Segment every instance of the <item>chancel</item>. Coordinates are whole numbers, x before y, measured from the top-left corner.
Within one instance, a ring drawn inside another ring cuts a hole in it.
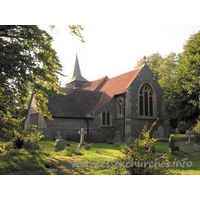
[[[111,140],[115,137],[115,133],[118,131],[123,141],[128,135],[136,139],[146,123],[148,123],[149,128],[158,118],[159,120],[152,130],[151,135],[155,135],[154,131],[159,129],[159,137],[164,137],[168,136],[168,118],[165,113],[164,102],[164,96],[163,91],[155,78],[148,65],[146,55],[144,58],[144,63],[141,67],[130,71],[112,78],[105,76],[90,82],[82,76],[77,54],[76,56],[73,76],[62,90],[68,95],[57,94],[54,90],[50,91],[54,96],[49,97],[48,108],[54,120],[52,121],[43,116],[42,114],[37,111],[35,104],[34,93],[32,96],[29,107],[28,114],[25,121],[25,129],[28,129],[32,125],[37,125],[38,131],[43,131],[44,137],[48,140],[54,140],[58,132],[58,130],[64,140],[80,141],[80,135],[78,133],[82,127],[87,133],[84,138],[86,142],[106,142]]]

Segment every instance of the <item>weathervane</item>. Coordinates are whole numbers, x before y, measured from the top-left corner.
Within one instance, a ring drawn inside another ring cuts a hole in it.
[[[144,60],[145,65],[147,62],[147,57],[145,55],[143,58]]]

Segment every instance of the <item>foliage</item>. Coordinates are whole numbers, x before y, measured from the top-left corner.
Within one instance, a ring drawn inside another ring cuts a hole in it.
[[[164,99],[166,112],[170,119],[170,125],[175,129],[180,121],[185,121],[189,127],[196,123],[196,119],[198,118],[200,110],[200,100],[199,102],[200,94],[200,52],[200,31],[191,36],[183,47],[184,51],[177,55],[172,52],[164,57],[162,57],[159,53],[155,53],[147,57],[147,62],[154,76],[159,83],[164,92]],[[144,62],[144,59],[140,59],[137,63],[136,68],[142,66]]]
[[[14,142],[11,141],[7,142],[4,148],[6,151],[10,151],[13,147],[13,143]]]
[[[178,152],[180,148],[179,146],[175,146],[175,151],[177,151]]]
[[[69,25],[70,33],[71,34],[76,36],[80,38],[81,42],[84,42],[83,38],[81,34],[81,30],[82,31],[85,29],[80,25]]]
[[[0,136],[2,138],[6,137],[13,129],[17,130],[20,125],[22,129],[24,117],[28,108],[28,102],[30,99],[30,94],[33,93],[36,101],[36,106],[37,110],[49,119],[53,120],[47,106],[48,100],[51,95],[49,91],[53,89],[58,93],[65,95],[65,93],[61,90],[58,75],[64,76],[62,73],[62,66],[57,55],[56,51],[52,48],[51,43],[53,39],[47,32],[38,28],[38,26],[30,25],[1,25],[0,28],[0,93]],[[73,25],[69,27],[71,34],[75,35],[83,40],[81,32],[84,28],[80,25]]]
[[[160,79],[160,74],[159,70],[160,72],[159,66],[160,68],[160,61],[162,60],[162,56],[157,52],[158,53],[153,53],[153,54],[147,57],[147,62],[153,74],[157,81],[158,80]],[[137,68],[141,67],[144,63],[144,58],[141,58],[137,63],[137,64],[135,68]]]
[[[193,127],[192,131],[194,135],[195,144],[196,143],[200,143],[200,117],[197,121],[197,124]]]
[[[92,148],[92,144],[94,143],[89,144],[84,141],[82,141],[82,145],[86,150],[90,150]]]
[[[178,128],[181,134],[185,134],[186,129],[187,131],[188,125],[186,122],[183,121],[180,121],[178,124],[177,128]]]
[[[183,48],[184,50],[179,56],[179,64],[176,71],[175,84],[176,92],[178,93],[177,98],[178,96],[176,103],[177,108],[179,117],[179,121],[185,121],[190,124],[190,126],[197,122],[196,121],[199,115],[200,105],[199,96],[200,98],[200,64],[200,31],[196,33],[190,36],[190,37],[186,43]]]
[[[85,29],[80,25],[69,25],[68,28],[70,29],[70,33],[71,35],[79,37],[81,42],[84,42],[81,32]],[[57,29],[57,26],[56,25],[51,25],[49,26],[51,31],[54,31],[52,30]]]
[[[199,83],[200,77],[200,31],[196,33],[190,36],[190,37],[186,43],[183,48],[184,50],[182,54],[179,56],[181,57],[179,67],[177,71],[177,78],[176,82],[177,90],[180,93],[186,92],[185,93],[189,98],[189,102],[193,105],[198,108],[200,108],[200,103],[199,99],[200,95],[200,81]]]
[[[151,130],[147,130],[147,125],[145,125],[141,133],[137,139],[136,139],[134,144],[125,146],[124,152],[126,156],[126,161],[130,161],[133,165],[127,168],[128,172],[132,175],[143,175],[164,174],[168,174],[172,173],[168,170],[166,164],[169,159],[169,155],[166,153],[165,155],[164,153],[162,157],[157,157],[155,153],[155,143],[157,140],[152,138],[151,140],[150,137],[150,132],[155,124],[157,123],[155,122],[150,129]]]
[[[46,32],[33,25],[27,26],[15,25],[9,26],[5,25],[1,25],[0,28],[0,76],[1,81],[0,84],[0,96],[1,100],[0,107],[0,132],[5,133],[19,125],[19,121],[23,118],[23,111],[25,108],[27,99],[29,95],[30,91],[35,93],[36,104],[37,110],[52,120],[50,113],[48,111],[46,103],[48,102],[49,92],[52,88],[59,93],[62,93],[58,80],[58,75],[62,75],[62,67],[55,51],[51,48],[52,37]]]
[[[169,148],[171,149],[172,153],[174,152],[175,148],[175,144],[174,137],[172,135],[169,140]]]
[[[43,138],[44,138],[43,131],[38,132],[37,129],[37,125],[32,125],[30,131],[30,133],[26,134],[25,138],[23,139],[27,141],[28,140],[33,141],[31,142],[35,141],[39,141],[38,142]]]
[[[163,57],[157,52],[147,57],[147,62],[156,80],[157,80],[164,92],[164,100],[166,112],[168,115],[170,119],[171,125],[173,128],[176,128],[178,119],[177,118],[177,111],[175,103],[174,103],[177,98],[177,97],[174,85],[174,81],[176,74],[176,70],[178,62],[179,57],[173,52],[172,52],[164,57]],[[137,63],[137,64],[136,68],[141,67],[144,62],[144,59],[140,59]]]
[[[11,141],[13,142],[13,148],[18,149],[22,148],[24,141],[22,134],[18,133],[15,129],[14,132],[14,137]]]

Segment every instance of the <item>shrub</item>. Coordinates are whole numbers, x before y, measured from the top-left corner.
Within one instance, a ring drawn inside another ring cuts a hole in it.
[[[174,137],[172,135],[169,140],[169,148],[171,149],[172,153],[174,152],[175,148],[175,144]]]
[[[82,143],[82,147],[83,145],[86,150],[90,150],[92,148],[92,144],[89,144],[84,141]]]
[[[180,121],[178,124],[177,128],[178,128],[181,134],[185,134],[186,129],[187,131],[188,125],[188,124],[183,121]]]
[[[13,147],[13,142],[9,141],[11,142],[7,142],[5,146],[5,150],[8,151],[12,149]]]
[[[175,151],[179,152],[177,151],[179,151],[179,146],[175,146]]]
[[[22,148],[24,141],[23,136],[15,130],[13,131],[14,135],[14,138],[12,140],[13,144],[13,148],[18,149]]]
[[[152,126],[150,130],[147,130],[147,125],[146,123],[144,127],[138,138],[136,139],[134,144],[128,145],[126,145],[122,151],[123,152],[124,152],[126,156],[126,160],[124,161],[132,163],[127,169],[128,173],[132,175],[154,175],[171,174],[170,170],[167,167],[167,161],[169,160],[168,155],[170,154],[165,154],[164,153],[162,157],[158,157],[155,153],[155,147],[154,143],[158,140],[156,139],[150,138],[150,132],[155,124],[157,123],[155,122]]]
[[[200,143],[200,117],[198,121],[197,119],[197,124],[193,127],[192,131],[194,135],[194,139],[195,143]]]

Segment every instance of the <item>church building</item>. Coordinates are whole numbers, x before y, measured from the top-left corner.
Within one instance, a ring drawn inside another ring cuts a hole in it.
[[[38,130],[42,130],[46,140],[54,140],[58,130],[63,139],[75,141],[79,142],[80,135],[78,133],[82,127],[85,129],[87,133],[85,137],[86,142],[105,142],[110,141],[114,138],[117,131],[120,133],[122,141],[126,135],[130,135],[136,138],[142,130],[147,121],[149,128],[159,118],[158,122],[152,131],[158,130],[159,136],[163,138],[168,136],[168,119],[165,113],[164,102],[164,95],[162,90],[152,73],[145,59],[143,66],[112,78],[106,76],[90,82],[82,76],[77,55],[76,57],[73,76],[62,90],[68,95],[57,94],[54,90],[50,92],[54,95],[49,98],[48,108],[54,120],[52,121],[45,117],[36,110],[35,105],[34,94],[32,96],[27,116],[25,122],[25,129],[28,129],[32,125],[37,125]]]

